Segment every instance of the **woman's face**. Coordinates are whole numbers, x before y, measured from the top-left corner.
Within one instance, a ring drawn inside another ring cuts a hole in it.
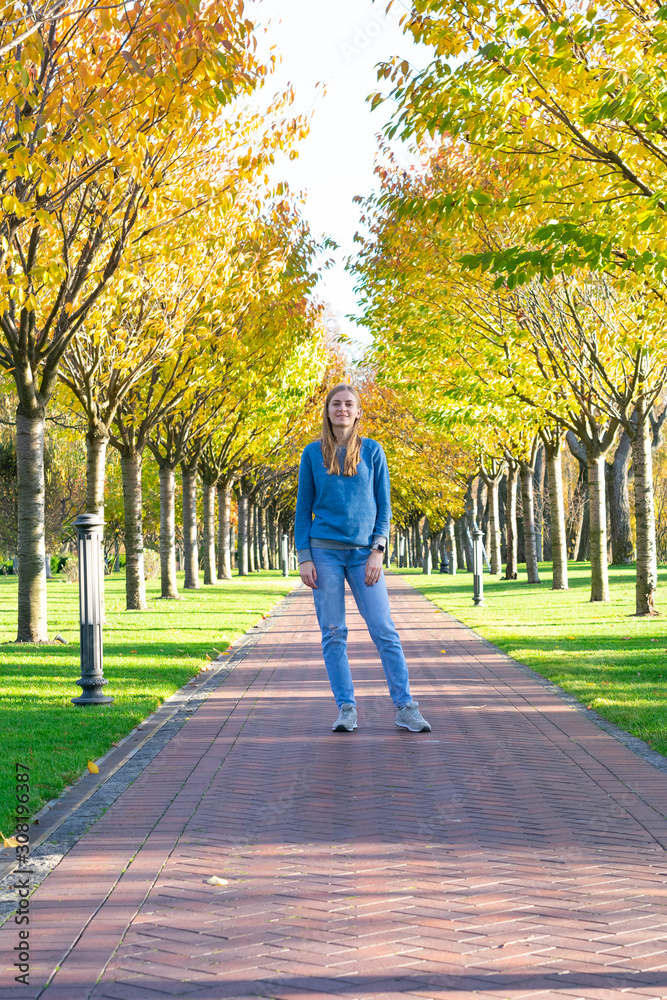
[[[328,409],[328,415],[334,431],[345,432],[351,430],[356,419],[361,416],[361,410],[354,395],[346,390],[341,390],[334,395],[329,402]]]

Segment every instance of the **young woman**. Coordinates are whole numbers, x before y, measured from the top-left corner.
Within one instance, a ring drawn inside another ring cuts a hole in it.
[[[345,619],[345,579],[348,583],[380,656],[396,712],[396,725],[414,732],[428,732],[431,728],[410,696],[408,669],[398,634],[390,615],[389,602],[382,567],[391,518],[389,477],[385,454],[379,444],[358,434],[361,406],[359,394],[350,385],[340,384],[331,389],[326,397],[321,438],[305,447],[300,464],[295,526],[295,538],[302,581],[313,590],[316,611],[322,635],[322,647],[326,669],[339,712],[333,731],[351,731],[358,726],[353,684],[347,654],[347,631]]]

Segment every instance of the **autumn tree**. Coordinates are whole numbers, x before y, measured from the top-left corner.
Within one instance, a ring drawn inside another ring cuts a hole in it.
[[[174,0],[161,0],[157,4],[111,7],[98,3],[76,7],[44,9],[42,16],[31,14],[32,26],[11,17],[0,26],[1,63],[0,230],[2,236],[0,280],[0,364],[13,374],[18,395],[17,438],[20,567],[18,641],[43,641],[47,638],[46,595],[44,584],[44,490],[43,457],[44,416],[54,393],[62,357],[120,263],[146,212],[159,205],[160,192],[175,164],[187,158],[194,145],[210,143],[219,110],[241,92],[250,91],[266,72],[253,55],[252,24],[244,18],[241,3],[179,3]],[[175,213],[174,204],[162,206],[165,221]]]
[[[509,273],[551,273],[574,264],[642,273],[657,287],[663,287],[667,225],[663,193],[667,147],[662,111],[667,94],[663,63],[667,26],[661,6],[655,1],[637,8],[620,0],[575,5],[560,1],[546,6],[537,0],[486,0],[470,9],[453,0],[419,0],[404,20],[404,29],[433,52],[432,62],[424,69],[416,72],[405,62],[394,60],[381,66],[379,76],[395,83],[391,96],[395,112],[387,134],[460,141],[475,149],[489,165],[513,170],[519,182],[496,203],[497,212],[520,221],[519,207],[546,206],[540,219],[528,219],[521,237],[505,248],[503,268]]]
[[[424,172],[407,178],[387,170],[381,195],[367,203],[372,235],[357,267],[368,299],[365,321],[380,329],[379,339],[395,362],[400,351],[400,369],[422,370],[449,398],[481,403],[495,392],[497,399],[513,395],[542,414],[541,423],[573,430],[586,447],[593,536],[591,555],[593,600],[607,600],[605,458],[622,426],[633,443],[636,509],[639,515],[637,578],[637,614],[652,613],[656,585],[650,465],[649,415],[665,384],[667,360],[659,336],[662,302],[645,289],[642,279],[627,275],[622,280],[580,269],[548,279],[497,279],[494,261],[512,241],[513,227],[495,216],[494,204],[511,190],[516,178],[488,170],[480,159],[454,153],[447,146],[433,154]],[[409,330],[408,344],[391,345],[386,331]],[[530,467],[520,458],[525,497]],[[551,440],[559,448],[562,434]]]

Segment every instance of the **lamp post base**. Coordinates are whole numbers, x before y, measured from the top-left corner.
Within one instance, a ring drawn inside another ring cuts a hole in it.
[[[75,698],[71,698],[71,703],[77,705],[101,705],[113,703],[114,697],[103,695],[101,689],[104,685],[109,684],[107,680],[101,676],[82,676],[76,683],[83,688],[82,694]]]
[[[115,699],[111,696],[82,694],[81,696],[71,699],[71,703],[77,705],[100,705],[113,703]]]

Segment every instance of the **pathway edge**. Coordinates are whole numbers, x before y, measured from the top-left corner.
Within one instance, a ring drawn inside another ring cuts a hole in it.
[[[569,705],[650,765],[667,775],[667,758],[653,749],[644,741],[606,719],[594,710],[590,709],[571,694],[533,668],[515,659],[469,625],[463,622],[449,611],[439,605],[431,598],[421,592],[405,577],[392,571],[392,574],[408,584],[412,589],[440,611],[469,632],[489,649],[497,653],[527,676]]]
[[[304,585],[297,581],[293,590],[279,600],[270,611],[232,643],[233,653],[228,656],[223,653],[212,662],[220,665],[212,671],[202,672],[175,692],[113,748],[96,761],[101,770],[97,776],[85,771],[75,784],[65,789],[58,798],[46,804],[31,819],[30,823],[54,812],[53,821],[31,840],[30,860],[32,873],[30,883],[31,895],[87,830],[126,789],[182,727],[191,714],[221,685],[273,624],[273,619],[287,610]],[[19,864],[10,848],[0,851],[0,926],[15,912],[17,904],[12,882],[12,874]],[[137,733],[148,724],[151,728],[145,735]]]

